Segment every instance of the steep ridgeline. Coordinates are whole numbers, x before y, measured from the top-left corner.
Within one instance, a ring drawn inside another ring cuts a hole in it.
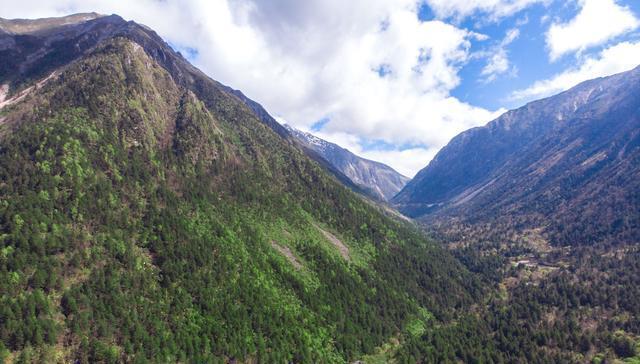
[[[425,348],[423,361],[456,361],[461,355],[487,360],[500,355],[475,324],[458,325],[458,314],[480,298],[479,282],[447,252],[428,241],[412,226],[389,216],[342,185],[286,135],[268,123],[236,93],[205,76],[146,27],[112,16],[85,15],[38,21],[0,21],[0,244],[0,361],[19,362],[283,362],[350,362],[386,343],[402,343],[410,336]],[[445,340],[447,334],[463,339],[475,331],[479,340]],[[396,346],[407,362],[416,359]]]
[[[288,125],[285,125],[288,131],[302,143],[306,147],[316,152],[329,162],[333,166],[345,175],[355,184],[363,189],[366,193],[375,198],[382,201],[388,201],[400,191],[410,179],[400,174],[390,167],[384,164],[359,157],[346,149],[317,137],[309,133],[298,130]]]
[[[290,138],[301,146],[306,155],[317,163],[344,185],[355,192],[365,196],[379,200],[380,199],[375,192],[368,189],[355,183],[339,169],[315,150],[305,143],[297,139],[290,131],[288,127],[282,125],[278,122],[266,111],[262,105],[250,99],[239,90],[234,89],[227,86],[222,85],[223,89],[239,98],[245,105],[249,107],[259,119],[282,137],[286,139]]]
[[[587,81],[559,95],[531,103],[519,109],[508,112],[485,126],[469,130],[455,137],[393,200],[405,214],[434,222],[456,221],[478,225],[489,224],[520,230],[531,229],[541,232],[551,243],[565,245],[604,243],[637,243],[640,238],[640,68],[609,77]]]

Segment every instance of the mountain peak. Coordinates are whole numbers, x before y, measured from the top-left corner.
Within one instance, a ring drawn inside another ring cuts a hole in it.
[[[11,34],[35,34],[50,31],[53,29],[65,26],[79,24],[102,17],[107,16],[105,15],[92,12],[90,13],[79,13],[61,17],[54,17],[34,19],[8,19],[0,18],[0,31]]]

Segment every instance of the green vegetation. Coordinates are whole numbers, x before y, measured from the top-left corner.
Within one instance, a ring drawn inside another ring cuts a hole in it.
[[[66,45],[22,76],[9,80],[26,90],[33,80],[65,64],[64,70],[16,104],[2,110],[4,120],[0,128],[0,362],[21,363],[119,363],[181,362],[186,363],[263,362],[341,363],[360,359],[367,363],[485,363],[532,362],[551,363],[637,361],[640,332],[640,250],[620,245],[616,249],[588,247],[569,252],[549,246],[534,232],[510,245],[511,226],[482,225],[481,244],[469,243],[469,227],[451,224],[446,232],[459,235],[453,254],[435,245],[411,224],[400,221],[343,186],[289,140],[259,121],[243,102],[175,57],[154,35],[133,25],[120,33],[130,38],[107,38],[73,63],[69,60],[80,51]],[[514,264],[525,256],[536,264]]]
[[[342,362],[359,358],[404,332],[417,336],[437,321],[444,326],[456,317],[456,310],[480,298],[479,283],[455,259],[426,240],[414,227],[388,217],[337,182],[301,152],[257,120],[241,103],[217,89],[208,89],[207,99],[174,84],[167,73],[128,41],[116,39],[98,48],[91,56],[71,65],[67,71],[19,106],[12,114],[21,119],[4,135],[0,149],[0,313],[0,352],[17,362],[78,360],[82,362],[222,362],[234,359],[264,362]],[[349,250],[349,259],[344,259],[318,227],[334,233]],[[288,248],[302,264],[299,270],[271,245],[272,240]]]
[[[612,250],[608,247],[581,247],[570,250],[565,249],[525,254],[527,264],[496,266],[491,257],[496,248],[492,243],[477,243],[457,250],[456,254],[472,268],[481,266],[485,283],[497,287],[495,295],[486,298],[485,309],[477,309],[483,323],[477,327],[483,335],[490,336],[495,347],[508,361],[557,363],[592,362],[612,363],[624,360],[633,361],[638,352],[637,345],[640,338],[640,300],[640,248],[627,246]],[[520,261],[523,250],[516,245],[512,250],[500,251],[501,256]]]

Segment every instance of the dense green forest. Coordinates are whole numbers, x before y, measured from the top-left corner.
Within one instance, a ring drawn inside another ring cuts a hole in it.
[[[88,34],[55,45],[55,51],[20,74],[18,64],[5,63],[0,79],[12,83],[12,97],[24,92],[24,97],[0,110],[0,363],[145,363],[168,362],[197,363],[340,363],[344,362],[451,363],[552,363],[637,361],[640,332],[640,251],[634,247],[537,247],[528,236],[511,239],[511,230],[497,228],[473,241],[464,241],[470,230],[454,223],[430,239],[417,226],[347,188],[294,142],[263,121],[242,100],[186,63],[151,31],[116,17],[106,17]],[[0,52],[0,60],[38,51],[38,38],[17,37],[23,53]],[[441,243],[462,242],[443,250]],[[35,82],[55,72],[46,82]],[[536,264],[517,263],[526,258]],[[86,46],[80,53],[73,44]]]
[[[203,103],[192,91],[176,85],[166,71],[129,41],[118,39],[107,42],[18,105],[2,110],[9,120],[4,126],[0,155],[1,180],[0,329],[3,356],[16,363],[78,360],[82,362],[222,362],[235,359],[265,362],[338,362],[357,359],[393,337],[432,320],[446,326],[462,308],[481,297],[480,282],[450,255],[427,240],[415,227],[385,215],[382,210],[339,184],[293,144],[260,123],[242,103],[219,90]],[[327,235],[339,240],[348,250],[348,256],[341,255]]]
[[[513,264],[505,263],[507,252],[489,254],[486,245],[480,244],[474,248],[457,249],[456,255],[473,271],[483,277],[486,285],[494,287],[494,293],[485,297],[484,307],[473,306],[474,312],[446,330],[425,331],[424,336],[407,341],[401,352],[402,361],[414,362],[413,358],[424,358],[424,362],[445,362],[460,359],[466,362],[603,363],[618,362],[623,359],[635,364],[640,353],[640,263],[640,248],[628,247],[615,252],[604,249],[580,248],[567,254],[546,257],[546,264],[561,263],[557,266]],[[451,346],[447,353],[433,351],[432,342],[444,342]]]

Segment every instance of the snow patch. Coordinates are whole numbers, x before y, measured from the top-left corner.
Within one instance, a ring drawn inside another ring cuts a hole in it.
[[[0,104],[4,102],[8,94],[9,89],[9,85],[7,84],[3,84],[5,85],[0,86]]]
[[[590,167],[595,164],[607,158],[608,156],[606,152],[602,151],[592,156],[581,163],[581,167],[586,168]]]
[[[142,46],[136,42],[134,42],[132,41],[131,43],[133,47],[133,51],[136,52],[140,51],[142,48]]]

